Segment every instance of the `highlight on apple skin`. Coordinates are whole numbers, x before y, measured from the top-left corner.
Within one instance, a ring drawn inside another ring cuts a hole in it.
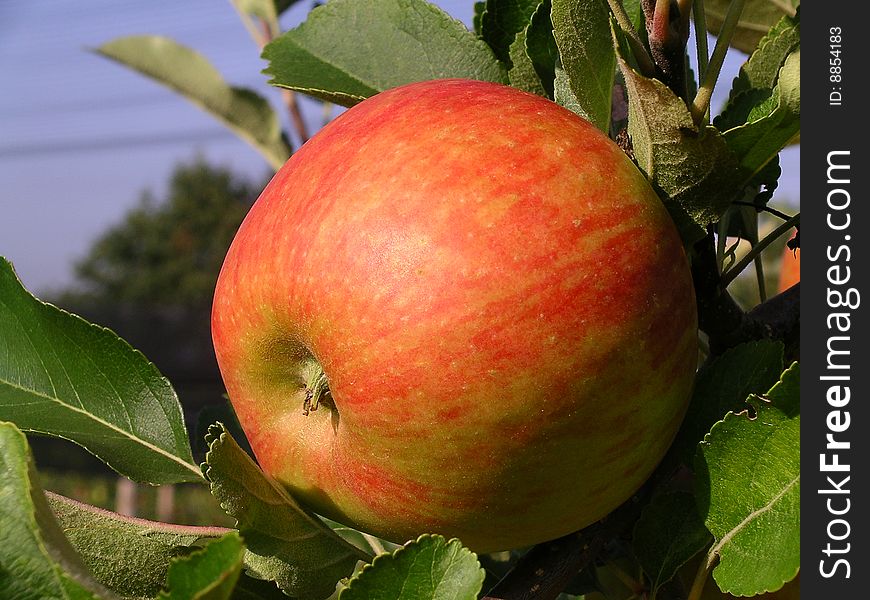
[[[261,467],[314,512],[399,543],[428,531],[459,538],[473,550],[484,552],[526,546],[573,532],[605,516],[639,489],[665,453],[684,415],[697,362],[696,307],[687,260],[673,222],[641,173],[616,145],[582,118],[545,99],[504,86],[468,80],[439,80],[408,85],[378,94],[343,113],[296,152],[270,182],[244,221],[228,254],[217,285],[212,318],[215,350],[228,393]]]

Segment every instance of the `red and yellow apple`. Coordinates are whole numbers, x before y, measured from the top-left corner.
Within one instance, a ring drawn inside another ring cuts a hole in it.
[[[465,80],[442,80],[408,85],[378,94],[348,110],[299,149],[275,176],[250,211],[228,252],[217,286],[213,310],[213,339],[227,391],[261,467],[313,511],[399,543],[426,531],[457,537],[478,552],[520,547],[560,536],[601,519],[639,488],[665,453],[682,419],[691,390],[697,355],[695,301],[686,257],[672,221],[643,176],[618,147],[585,120],[547,100],[505,86]]]

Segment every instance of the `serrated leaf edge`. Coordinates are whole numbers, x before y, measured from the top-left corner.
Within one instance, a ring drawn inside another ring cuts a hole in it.
[[[84,324],[92,330],[97,331],[102,335],[107,334],[120,343],[125,351],[131,351],[133,355],[143,360],[146,365],[159,375],[159,379],[169,387],[175,400],[179,403],[177,395],[168,378],[162,375],[156,365],[141,352],[109,328],[89,321],[78,315],[38,298],[27,289],[17,274],[11,262],[0,255],[0,269],[7,267],[20,288],[37,304]],[[90,417],[93,421],[147,448],[196,474],[197,480],[201,480],[201,473],[194,463],[190,462],[131,434],[115,425],[100,418],[87,411],[46,395],[11,383],[0,378],[0,385],[8,386],[45,399],[54,404]],[[36,428],[18,427],[22,431],[50,436],[75,443],[99,459],[121,475],[126,476],[101,455],[77,441],[50,431]],[[160,482],[137,480],[142,483],[156,485]],[[181,421],[186,436],[187,434],[186,425]],[[150,390],[151,386],[143,381]]]
[[[374,568],[383,561],[394,559],[405,551],[421,544],[425,539],[444,540],[444,547],[457,546],[461,549],[465,549],[475,557],[478,570],[482,569],[477,554],[466,548],[458,538],[450,538],[449,540],[439,534],[430,534],[426,533],[419,536],[415,539],[408,542],[390,553],[381,554],[375,557],[370,563],[366,564],[353,575],[347,582],[339,594],[337,599],[341,600],[345,590],[351,589],[355,581],[357,581],[362,574]],[[481,588],[485,577],[483,573],[479,573],[480,586]]]
[[[239,532],[235,530],[231,530],[220,537],[211,540],[204,546],[200,547],[188,554],[171,558],[169,570],[175,565],[183,563],[188,561],[195,557],[201,556],[207,553],[210,545],[223,539],[224,537],[234,535],[238,538],[241,544],[241,555],[238,559],[244,569],[244,556],[246,549],[243,538]],[[209,592],[225,581],[228,575],[226,571],[222,571],[221,576],[210,583],[207,587],[200,590],[197,598],[203,594]],[[167,585],[169,574],[167,571],[167,581],[163,588],[155,600],[170,600],[172,591]]]

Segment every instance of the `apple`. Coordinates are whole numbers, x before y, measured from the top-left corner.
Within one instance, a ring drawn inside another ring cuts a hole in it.
[[[274,177],[250,211],[229,250],[216,287],[212,319],[215,350],[227,391],[261,468],[315,512],[398,543],[428,531],[456,537],[478,552],[520,547],[554,538],[598,521],[635,492],[662,458],[684,415],[697,361],[696,308],[688,263],[674,224],[643,176],[619,148],[584,119],[546,99],[501,85],[465,80],[437,80],[384,91],[346,111],[299,149]]]

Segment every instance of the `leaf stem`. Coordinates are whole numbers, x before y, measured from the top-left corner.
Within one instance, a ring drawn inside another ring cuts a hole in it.
[[[712,94],[732,38],[745,4],[745,0],[731,0],[725,19],[718,35],[715,47],[695,98],[690,109],[694,122],[698,125],[703,121],[708,110]]]
[[[703,81],[707,71],[709,63],[709,58],[707,42],[706,19],[703,0],[694,0],[692,7],[692,14],[695,31],[696,48],[698,67],[699,72],[698,77],[699,81]]]
[[[751,202],[741,201],[733,201],[733,204],[743,206],[750,206],[777,217],[784,221],[785,221],[793,217],[791,216],[771,207],[767,206],[759,207],[755,204]]]
[[[250,15],[242,8],[239,2],[235,1],[231,1],[231,3],[236,10],[239,17],[251,37],[258,47],[262,49],[266,42]]]
[[[378,538],[374,536],[364,532],[360,532],[363,537],[367,542],[370,546],[374,552],[376,556],[386,553],[386,550],[381,542]]]
[[[711,548],[706,558],[699,566],[692,584],[687,600],[700,600],[707,580],[716,561],[716,557]]]
[[[740,273],[744,269],[766,248],[775,240],[786,233],[800,222],[800,212],[781,224],[763,239],[753,246],[751,250],[744,256],[732,267],[727,272],[723,273],[720,284],[723,289],[727,287]]]
[[[620,28],[626,36],[643,75],[650,77],[654,77],[656,73],[656,67],[646,47],[639,37],[631,21],[622,4],[621,0],[607,0],[612,13]]]
[[[241,6],[238,0],[233,0],[231,3],[234,7],[248,32],[261,51],[269,43],[280,34],[280,28],[276,18],[259,18],[259,28],[252,18]],[[296,95],[292,90],[282,90],[281,97],[287,109],[294,129],[303,145],[310,136],[299,107]]]
[[[212,526],[199,526],[181,525],[155,521],[124,515],[101,508],[46,490],[45,494],[51,504],[66,504],[77,510],[90,513],[100,518],[124,523],[152,531],[156,531],[178,535],[185,535],[203,538],[217,538],[235,529]]]

